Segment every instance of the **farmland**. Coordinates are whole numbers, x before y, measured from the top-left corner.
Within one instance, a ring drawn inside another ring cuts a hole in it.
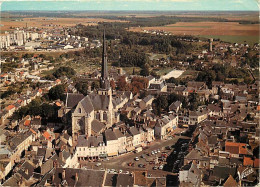
[[[97,25],[99,21],[100,22],[124,22],[124,21],[99,18],[55,18],[41,17],[38,17],[34,18],[25,18],[9,19],[5,19],[1,20],[1,28],[0,26],[1,32],[2,32],[10,30],[15,27],[26,27],[26,23],[28,27],[48,28],[61,27],[66,27],[75,26],[76,24],[89,25]]]
[[[164,26],[152,27],[134,27],[130,28],[130,31],[141,32],[145,30],[149,31],[154,30],[163,30],[167,32],[169,32],[175,35],[189,35],[207,37],[219,38],[225,41],[242,43],[245,41],[252,43],[250,44],[258,42],[259,36],[258,38],[259,32],[259,24],[240,24],[237,22],[179,22],[177,23]]]

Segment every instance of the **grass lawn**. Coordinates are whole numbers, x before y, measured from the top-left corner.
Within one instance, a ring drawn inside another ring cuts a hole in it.
[[[139,76],[141,69],[140,67],[121,67],[123,68],[123,70],[127,73],[125,74],[132,75],[133,71],[133,68],[135,69],[135,74],[138,74]]]
[[[161,76],[165,75],[173,70],[174,69],[169,67],[167,68],[163,68],[158,71],[157,70],[157,74]]]

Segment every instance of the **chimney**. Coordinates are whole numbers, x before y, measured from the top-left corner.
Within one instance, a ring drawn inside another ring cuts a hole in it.
[[[64,170],[63,168],[62,175],[62,180],[65,180],[66,174],[65,168]]]

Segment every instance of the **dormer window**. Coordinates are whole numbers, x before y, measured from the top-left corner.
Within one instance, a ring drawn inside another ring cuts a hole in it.
[[[82,112],[81,108],[78,108],[78,113],[81,113]]]

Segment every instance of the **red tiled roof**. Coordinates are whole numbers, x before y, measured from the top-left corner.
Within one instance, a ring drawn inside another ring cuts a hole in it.
[[[256,158],[253,163],[253,165],[255,168],[259,168],[260,162],[259,164],[260,160],[257,158]]]
[[[36,134],[36,132],[31,128],[30,131],[35,134]]]
[[[46,130],[43,134],[43,135],[47,140],[51,140],[51,136],[50,135]]]
[[[246,144],[244,143],[227,142],[225,142],[225,143],[225,151],[230,152],[232,154],[247,154]]]
[[[61,103],[59,102],[54,103],[58,106],[61,106]]]
[[[24,124],[25,126],[29,126],[31,121],[32,120],[25,120]]]
[[[6,107],[6,110],[10,110],[16,107],[14,105],[10,105]]]
[[[2,77],[9,76],[7,75],[9,74],[5,73],[0,76],[1,77]]]
[[[243,164],[245,166],[253,166],[253,160],[249,157],[244,157]]]

